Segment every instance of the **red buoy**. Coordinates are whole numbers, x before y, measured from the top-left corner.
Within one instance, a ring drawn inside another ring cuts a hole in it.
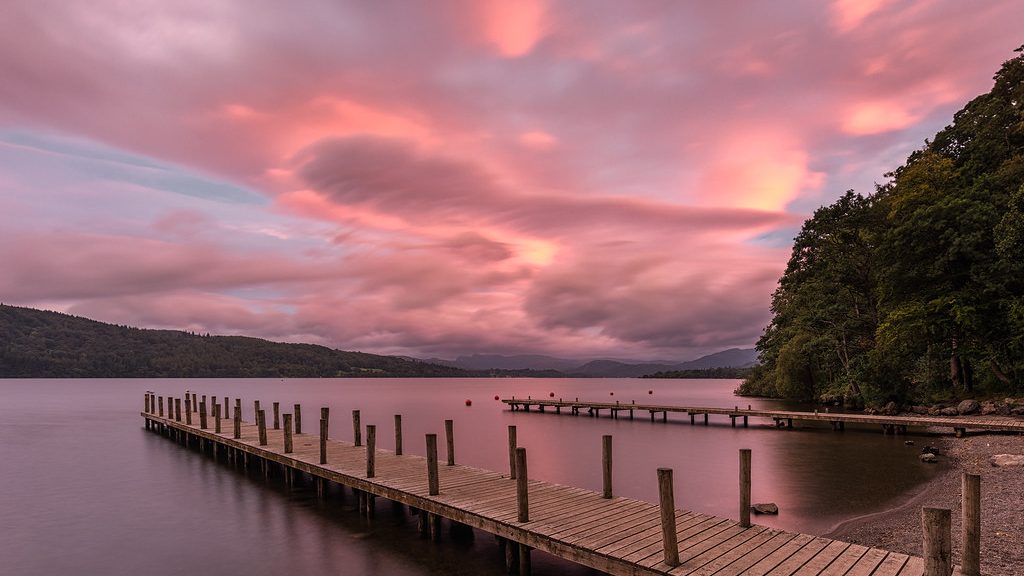
[[[552,392],[550,393],[549,394],[550,397],[554,397],[556,395]]]
[[[472,405],[472,401],[470,399],[466,399],[465,401],[465,405],[467,406],[471,406]]]
[[[651,395],[653,394],[653,390],[648,390],[648,394]]]
[[[500,400],[499,396],[495,394],[494,399],[496,401]]]
[[[610,392],[610,395],[613,396],[614,396],[614,392]]]

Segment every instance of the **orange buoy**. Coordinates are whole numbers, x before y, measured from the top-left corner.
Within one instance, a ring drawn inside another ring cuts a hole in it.
[[[472,401],[470,399],[466,399],[465,401],[465,405],[467,406],[471,406],[472,405]]]

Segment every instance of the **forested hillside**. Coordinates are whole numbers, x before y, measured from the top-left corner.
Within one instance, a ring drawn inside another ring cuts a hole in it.
[[[870,404],[890,401],[929,400],[981,394],[1024,393],[1024,54],[1003,63],[991,91],[972,100],[954,116],[953,122],[915,152],[874,193],[866,197],[849,191],[832,205],[818,209],[796,237],[791,257],[772,299],[773,318],[758,343],[760,366],[741,388],[741,393]]]
[[[282,344],[255,338],[235,336],[201,336],[179,331],[149,330],[113,325],[68,315],[0,304],[0,377],[105,377],[281,377],[464,376],[469,374],[461,369],[394,357],[334,350],[326,347],[307,344]]]

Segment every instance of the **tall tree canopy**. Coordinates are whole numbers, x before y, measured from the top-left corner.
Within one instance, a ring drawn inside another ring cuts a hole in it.
[[[761,365],[741,388],[740,392],[814,400],[839,400],[870,404],[971,394],[977,386],[988,392],[1024,392],[1024,53],[1004,63],[990,92],[971,100],[940,133],[888,176],[889,182],[867,197],[849,191],[831,205],[819,209],[805,222],[794,243],[792,255],[772,299],[773,318],[758,344]]]

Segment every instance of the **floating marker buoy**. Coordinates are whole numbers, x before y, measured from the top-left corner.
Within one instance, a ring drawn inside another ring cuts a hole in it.
[[[495,394],[494,399],[496,401],[500,400],[499,396]]]
[[[614,392],[610,392],[610,395],[613,396],[614,396]]]
[[[465,401],[465,405],[467,406],[471,406],[472,405],[472,401],[470,399],[466,399]]]
[[[648,394],[651,395],[653,394],[653,390],[648,390]]]
[[[549,397],[553,397],[555,396],[553,392],[551,392],[550,394],[549,392]]]

